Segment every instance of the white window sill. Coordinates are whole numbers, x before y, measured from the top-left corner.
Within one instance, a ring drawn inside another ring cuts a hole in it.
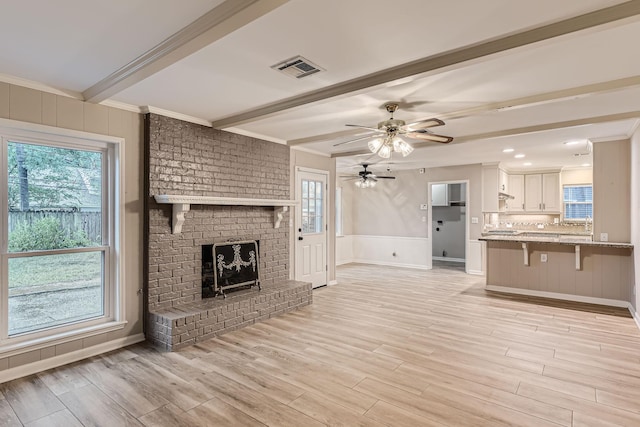
[[[53,332],[49,335],[30,339],[22,339],[18,342],[10,339],[4,344],[0,346],[0,358],[5,358],[20,354],[69,342],[123,329],[128,322],[126,321],[109,321],[111,322],[102,323],[62,332]]]

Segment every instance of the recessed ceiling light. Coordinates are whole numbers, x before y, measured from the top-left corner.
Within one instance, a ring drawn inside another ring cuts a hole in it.
[[[588,167],[592,165],[589,163],[584,163],[580,166],[584,167]]]
[[[516,154],[514,157],[518,159],[526,157],[525,156],[525,154]]]
[[[514,151],[514,149],[512,148],[506,148],[502,150],[504,154],[505,153],[509,153]]]
[[[525,166],[530,166],[533,164],[530,162],[526,162],[522,164]]]

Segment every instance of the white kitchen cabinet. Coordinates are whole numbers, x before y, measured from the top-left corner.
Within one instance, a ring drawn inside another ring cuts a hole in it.
[[[558,213],[561,211],[560,190],[560,173],[547,173],[545,174],[533,174],[525,175],[525,211],[530,212],[541,212]]]
[[[448,184],[432,184],[431,189],[431,196],[432,206],[448,206],[449,202],[448,197]]]
[[[524,196],[525,194],[525,175],[521,174],[509,174],[508,177],[508,192],[513,198],[506,201],[506,212],[524,212],[525,204]]]
[[[504,171],[502,169],[498,169],[498,191],[504,193],[510,194],[509,189],[508,174]]]

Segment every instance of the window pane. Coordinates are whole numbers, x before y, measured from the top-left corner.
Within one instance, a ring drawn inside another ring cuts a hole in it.
[[[9,252],[22,252],[26,251],[98,246],[102,244],[102,153],[97,152],[8,142],[8,186]]]
[[[584,220],[588,217],[593,218],[593,191],[591,185],[565,185],[563,189],[564,209],[564,219],[575,219]]]
[[[89,252],[83,253],[49,255],[8,259],[9,289],[9,336],[101,316],[104,314],[103,290],[103,252]]]
[[[302,198],[308,198],[308,181],[306,180],[302,180]]]

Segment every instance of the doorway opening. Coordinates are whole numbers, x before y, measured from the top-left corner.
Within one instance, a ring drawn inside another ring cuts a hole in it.
[[[441,268],[466,272],[466,261],[468,250],[468,217],[467,213],[468,187],[468,181],[449,181],[430,184],[431,202],[431,222],[432,268]]]

